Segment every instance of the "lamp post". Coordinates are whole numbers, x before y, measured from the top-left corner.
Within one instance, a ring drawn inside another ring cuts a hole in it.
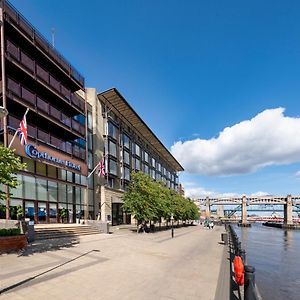
[[[174,229],[173,225],[174,217],[172,212],[171,217],[171,235],[173,239],[174,237]]]

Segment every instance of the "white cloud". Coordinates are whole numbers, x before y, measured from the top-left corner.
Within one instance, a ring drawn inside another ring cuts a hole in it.
[[[300,178],[300,171],[297,171],[295,174],[296,177],[299,178]]]
[[[250,120],[243,121],[231,127],[225,128],[217,137],[207,140],[199,138],[187,141],[177,141],[171,148],[171,152],[183,166],[188,173],[208,175],[233,175],[249,173],[267,166],[288,164],[300,161],[300,118],[295,118],[284,116],[284,108],[277,108],[263,111]]]
[[[251,195],[251,196],[255,196],[259,197],[262,196],[266,196],[271,195],[267,192],[261,191],[257,191],[259,192],[256,192],[252,194]]]

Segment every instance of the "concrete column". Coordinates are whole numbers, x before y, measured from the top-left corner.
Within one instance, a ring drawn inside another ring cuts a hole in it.
[[[293,224],[292,215],[292,199],[291,195],[288,195],[286,199],[286,204],[284,204],[284,223],[285,225],[289,225]]]
[[[217,205],[217,215],[219,218],[223,218],[224,216],[224,206],[223,205],[219,205],[218,207]]]
[[[247,220],[247,199],[245,195],[243,195],[242,198],[242,224],[246,224],[248,223]]]
[[[210,218],[210,214],[211,216],[210,211],[210,202],[209,197],[206,197],[206,203],[205,201],[206,211],[206,217],[209,218]]]

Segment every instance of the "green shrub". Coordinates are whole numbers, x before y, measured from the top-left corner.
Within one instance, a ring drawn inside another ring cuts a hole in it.
[[[13,236],[20,235],[20,229],[18,228],[11,228],[9,229],[0,229],[0,236]]]

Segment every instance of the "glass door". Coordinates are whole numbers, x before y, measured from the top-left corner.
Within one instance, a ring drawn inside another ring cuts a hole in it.
[[[38,223],[46,223],[47,214],[46,203],[44,202],[38,202]]]
[[[30,220],[30,221],[34,221],[34,202],[32,201],[25,201],[25,218],[31,219]]]
[[[57,221],[57,204],[55,203],[49,203],[49,222],[52,223],[56,223]]]

